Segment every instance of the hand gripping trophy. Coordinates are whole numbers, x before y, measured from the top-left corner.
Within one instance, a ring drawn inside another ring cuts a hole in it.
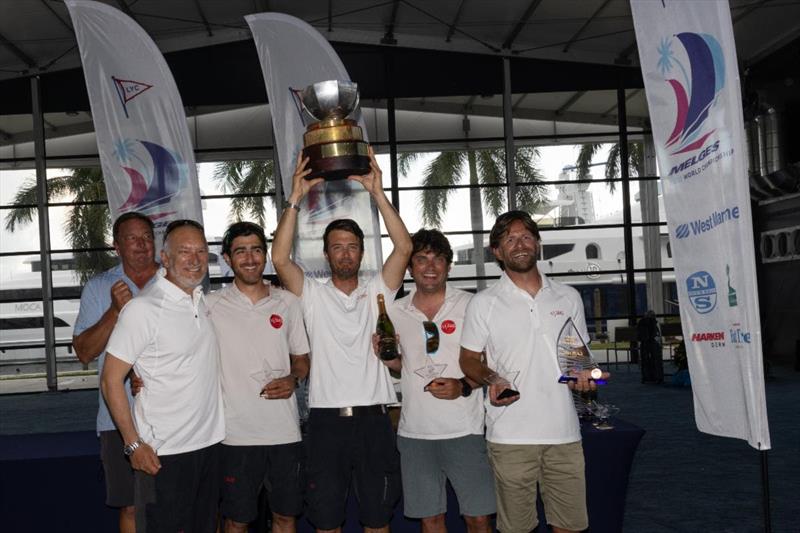
[[[313,171],[305,178],[310,179],[322,176],[327,180],[340,180],[356,174],[367,174],[370,170],[367,144],[364,140],[363,132],[357,121],[347,118],[358,108],[359,96],[357,84],[349,81],[329,80],[313,84],[301,90],[292,89],[293,94],[304,112],[314,120],[307,128],[303,137],[304,142],[303,155],[309,158],[309,168]]]

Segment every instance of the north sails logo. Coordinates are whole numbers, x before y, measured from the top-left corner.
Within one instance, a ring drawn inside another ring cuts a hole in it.
[[[674,36],[684,49],[688,64],[684,64],[676,55],[672,48],[674,40],[670,38],[663,38],[658,48],[659,59],[656,65],[672,89],[675,100],[675,123],[664,147],[672,149],[671,155],[689,152],[703,148],[710,136],[717,130],[708,128],[706,124],[710,110],[717,100],[717,96],[725,85],[725,64],[722,49],[716,38],[709,34],[683,32]]]
[[[128,102],[140,95],[149,89],[153,87],[153,85],[142,82],[117,78],[112,75],[112,80],[124,111],[126,118],[129,118],[128,110],[127,106]]]
[[[715,309],[717,302],[717,294],[715,282],[711,274],[705,271],[698,271],[689,276],[686,281],[688,296],[691,304],[696,311],[701,314],[707,314]]]
[[[720,210],[715,210],[710,215],[705,218],[695,220],[687,224],[679,224],[675,231],[675,236],[679,239],[683,239],[693,235],[697,235],[708,232],[729,221],[739,219],[740,217],[740,210],[738,206],[733,206]]]

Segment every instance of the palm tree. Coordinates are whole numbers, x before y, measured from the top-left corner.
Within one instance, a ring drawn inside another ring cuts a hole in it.
[[[483,185],[487,188],[470,187],[470,204],[471,226],[473,233],[473,257],[478,278],[485,275],[483,232],[483,204],[495,217],[505,211],[506,201],[505,188],[495,186],[506,183],[504,148],[491,149],[441,152],[428,164],[424,171],[422,185],[435,188],[422,190],[419,197],[422,211],[423,224],[439,228],[446,211],[450,194],[455,190],[450,187],[459,183],[466,175],[471,186]],[[534,182],[543,179],[535,163],[539,153],[534,147],[519,147],[516,152],[514,160],[516,174],[519,182]],[[517,209],[532,212],[546,204],[545,190],[542,185],[517,187],[516,198]],[[418,152],[398,154],[398,171],[407,176],[411,164],[423,154]],[[478,290],[485,288],[485,280],[478,280]]]
[[[107,240],[111,223],[109,210],[107,204],[101,202],[107,198],[101,168],[75,168],[71,174],[55,177],[47,180],[47,200],[71,196],[77,204],[69,208],[64,225],[65,234],[70,245],[74,250],[75,269],[81,284],[85,283],[91,276],[112,266],[116,262],[113,254],[103,249],[109,247]],[[5,217],[5,229],[12,232],[18,227],[22,227],[32,222],[37,211],[37,184],[35,178],[29,178],[16,195],[13,202],[14,207]]]
[[[230,213],[229,218],[233,221],[240,221],[246,218],[254,219],[260,226],[264,227],[266,213],[262,194],[275,188],[274,162],[270,160],[246,160],[244,161],[230,161],[217,163],[214,168],[213,179],[219,183],[223,191],[227,193],[238,194],[231,201]],[[269,196],[273,206],[276,201],[274,196]]]
[[[601,143],[589,143],[580,145],[579,153],[576,161],[577,177],[579,180],[591,178],[589,171],[592,160],[602,145]],[[620,143],[615,143],[610,148],[605,165],[605,177],[609,191],[614,192],[616,188],[616,183],[614,180],[619,177],[621,165]],[[644,162],[644,155],[643,144],[640,142],[628,142],[628,163],[630,168],[639,176],[643,174]]]

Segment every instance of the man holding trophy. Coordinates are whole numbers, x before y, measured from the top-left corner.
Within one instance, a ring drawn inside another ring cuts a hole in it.
[[[398,448],[400,452],[403,487],[404,515],[421,519],[423,532],[444,532],[447,506],[446,482],[448,478],[456,493],[469,533],[488,533],[491,529],[490,515],[495,512],[495,496],[484,436],[483,391],[472,389],[477,384],[465,378],[458,364],[460,341],[466,307],[472,295],[448,285],[447,279],[454,254],[447,239],[440,231],[421,229],[412,236],[413,250],[408,269],[416,285],[410,294],[396,301],[389,311],[402,348],[402,367],[397,359],[386,364],[395,370],[400,370],[403,404],[398,431]]]
[[[537,526],[536,501],[538,482],[549,523],[556,533],[585,530],[588,526],[583,455],[580,428],[570,389],[585,391],[596,387],[595,379],[607,378],[608,374],[596,368],[567,372],[560,366],[561,354],[558,347],[564,343],[560,336],[569,320],[575,325],[568,328],[572,342],[588,336],[581,297],[575,289],[552,280],[538,271],[536,263],[540,250],[540,234],[529,214],[521,211],[510,211],[498,217],[490,233],[490,246],[504,274],[496,284],[473,297],[467,309],[461,341],[460,365],[465,374],[474,381],[488,385],[487,426],[488,456],[495,474],[498,512],[497,528],[505,533],[527,533]],[[586,352],[585,343],[580,341],[581,349],[574,352]]]
[[[275,234],[272,255],[273,263],[284,286],[300,298],[311,347],[311,364],[307,450],[307,516],[318,531],[339,531],[345,518],[347,494],[353,477],[359,502],[359,517],[366,531],[386,531],[400,494],[399,461],[386,405],[397,401],[388,369],[371,354],[372,333],[378,317],[377,296],[382,295],[391,300],[401,284],[411,251],[411,239],[402,221],[383,191],[382,173],[370,148],[366,175],[355,173],[346,178],[361,184],[375,203],[383,219],[394,248],[379,272],[371,276],[360,276],[360,268],[364,250],[364,235],[357,222],[347,219],[334,220],[326,227],[323,237],[323,253],[331,270],[331,280],[324,284],[307,275],[290,257],[300,204],[312,188],[322,182],[324,177],[309,179],[311,158],[300,153],[292,180],[292,190]],[[343,151],[321,149],[318,155],[334,157]],[[340,163],[338,170],[346,169],[351,159],[345,158],[328,163]],[[319,98],[327,103],[324,107],[338,107],[336,98]],[[341,175],[328,175],[333,180]]]

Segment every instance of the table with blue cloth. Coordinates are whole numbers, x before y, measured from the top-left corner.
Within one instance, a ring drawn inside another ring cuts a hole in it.
[[[93,431],[28,435],[0,436],[0,512],[4,518],[4,531],[25,532],[55,531],[66,532],[114,531],[117,526],[117,511],[104,506],[105,491],[97,437]],[[619,533],[622,529],[628,477],[634,453],[645,430],[619,419],[612,419],[614,430],[600,431],[585,423],[582,429],[586,469],[588,509],[591,533],[610,532]],[[465,531],[465,525],[459,514],[456,498],[448,486],[447,528],[452,531]],[[393,532],[419,533],[419,521],[403,517],[401,502],[390,525]],[[348,518],[343,530],[347,532],[360,533],[362,529],[357,520],[357,503],[352,493],[348,503]],[[312,526],[302,517],[298,524],[298,532],[313,532]],[[540,525],[539,531],[547,531]]]

